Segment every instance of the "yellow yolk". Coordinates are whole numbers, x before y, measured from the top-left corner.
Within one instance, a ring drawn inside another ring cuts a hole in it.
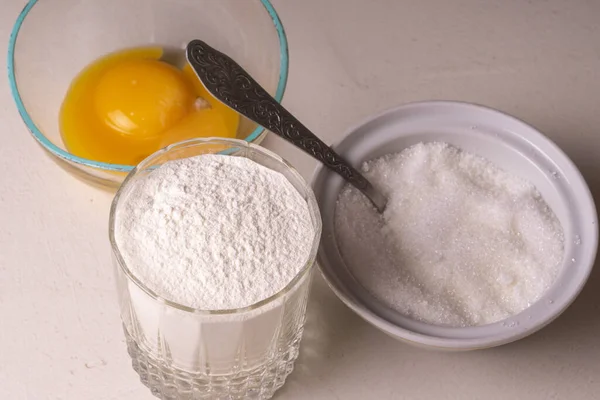
[[[98,117],[115,130],[127,135],[132,135],[140,138],[151,138],[160,134],[181,120],[192,110],[195,97],[193,89],[180,70],[163,62],[152,60],[136,60],[118,64],[107,71],[101,78],[96,87],[94,95],[94,105]]]
[[[193,72],[187,65],[181,70],[159,60],[163,53],[162,48],[148,47],[117,52],[101,58],[92,63],[73,80],[61,107],[59,119],[61,135],[67,150],[78,156],[98,161],[131,165],[136,164],[148,155],[165,146],[182,140],[200,137],[236,137],[240,115],[218,101],[206,91]],[[197,109],[195,105],[197,97],[203,98],[210,108]]]

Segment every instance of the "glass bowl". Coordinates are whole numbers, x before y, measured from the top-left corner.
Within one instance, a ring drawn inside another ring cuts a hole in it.
[[[156,45],[183,50],[191,39],[201,39],[233,58],[252,74],[279,102],[283,98],[288,72],[288,56],[287,41],[281,21],[269,0],[102,0],[30,0],[18,17],[10,36],[8,54],[8,74],[13,97],[23,120],[36,141],[64,168],[87,181],[110,187],[118,187],[133,166],[100,162],[76,156],[65,149],[59,130],[58,117],[61,104],[72,79],[88,64],[99,57],[118,50],[134,47]],[[248,142],[260,143],[266,134],[263,128],[242,117],[237,137]]]
[[[129,174],[114,198],[110,213],[109,236],[111,242],[122,322],[132,365],[143,383],[150,388],[153,394],[162,399],[268,399],[284,382],[293,369],[299,350],[305,319],[306,306],[321,233],[321,219],[318,207],[312,190],[298,172],[279,156],[259,146],[234,139],[198,138],[170,145],[146,158]],[[134,187],[165,162],[217,152],[228,156],[245,157],[282,174],[306,201],[314,229],[311,253],[303,267],[287,286],[270,297],[244,308],[224,310],[206,310],[194,309],[162,298],[142,283],[124,260],[115,237],[115,225]]]

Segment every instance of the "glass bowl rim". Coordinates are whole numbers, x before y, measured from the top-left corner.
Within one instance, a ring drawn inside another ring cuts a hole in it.
[[[16,44],[21,27],[27,15],[39,0],[29,0],[20,13],[12,29],[9,40],[7,59],[7,68],[10,90],[19,113],[23,121],[32,135],[41,146],[55,156],[68,162],[107,171],[128,172],[132,171],[135,166],[96,161],[74,155],[56,145],[44,135],[34,122],[26,108],[19,92],[15,74],[15,58]],[[286,88],[289,70],[289,57],[287,37],[282,23],[270,0],[259,0],[271,18],[278,37],[280,58],[278,83],[274,97],[277,102],[281,102]],[[242,141],[252,142],[261,136],[265,129],[259,125]]]
[[[123,182],[112,201],[109,216],[109,236],[112,252],[119,269],[123,272],[128,280],[132,282],[143,292],[155,301],[184,312],[202,315],[226,315],[247,313],[272,303],[290,292],[315,266],[322,230],[322,222],[319,207],[315,195],[311,186],[291,164],[277,154],[261,146],[238,139],[224,138],[216,138],[195,138],[174,143],[151,154],[132,169]],[[286,286],[269,297],[245,307],[232,309],[212,310],[199,309],[183,305],[166,299],[156,293],[139,280],[133,272],[127,267],[115,239],[114,231],[116,212],[122,194],[129,185],[129,181],[136,175],[140,168],[157,157],[176,148],[192,146],[198,144],[210,144],[212,143],[229,144],[253,150],[281,163],[298,181],[303,187],[307,194],[306,202],[311,216],[315,217],[315,229],[310,254],[302,268]]]

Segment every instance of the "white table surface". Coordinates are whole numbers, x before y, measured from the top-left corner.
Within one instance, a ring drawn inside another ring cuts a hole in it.
[[[600,192],[600,2],[595,0],[479,0],[273,0],[288,33],[291,56],[290,80],[283,103],[329,142],[339,139],[345,130],[371,114],[405,102],[432,99],[452,99],[483,103],[523,118],[554,139],[580,167],[596,197]],[[5,68],[6,40],[24,0],[2,0],[0,15],[1,62],[0,101],[0,399],[108,400],[113,399],[148,400],[153,398],[131,369],[119,320],[107,238],[107,216],[112,195],[86,185],[67,174],[47,157],[25,130],[9,94]],[[600,271],[595,271],[581,296],[562,317],[542,331],[520,342],[489,350],[465,353],[437,353],[414,348],[389,338],[354,315],[329,290],[320,277],[316,279],[308,313],[307,329],[297,367],[275,399],[587,399],[600,398]],[[316,164],[305,155],[271,135],[264,144],[284,156],[308,177]]]

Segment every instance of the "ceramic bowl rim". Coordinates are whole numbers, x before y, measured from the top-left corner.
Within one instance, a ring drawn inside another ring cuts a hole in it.
[[[581,201],[587,210],[593,213],[590,217],[594,227],[587,241],[591,249],[585,255],[579,280],[566,293],[563,303],[547,311],[543,316],[539,317],[537,323],[522,329],[516,329],[512,331],[487,337],[465,338],[431,334],[426,334],[408,329],[392,322],[365,305],[357,295],[349,291],[334,272],[329,271],[329,267],[325,267],[327,260],[323,248],[319,250],[317,260],[321,274],[328,285],[340,300],[366,321],[390,336],[413,345],[442,350],[472,350],[497,346],[521,339],[537,331],[550,323],[567,309],[570,304],[576,299],[586,283],[593,268],[596,256],[598,243],[598,231],[597,216],[594,201],[588,186],[579,170],[566,154],[554,143],[535,128],[519,119],[507,114],[489,107],[471,103],[456,101],[435,100],[409,103],[394,107],[366,118],[361,122],[348,130],[337,143],[331,146],[335,149],[347,139],[353,133],[370,124],[374,124],[377,120],[390,114],[414,107],[433,106],[453,106],[466,107],[475,110],[495,113],[499,117],[519,123],[528,128],[536,141],[550,147],[561,157],[561,167],[565,167],[582,188]],[[315,170],[310,180],[320,207],[321,189],[315,187],[325,167],[320,164]],[[324,226],[322,240],[327,234]],[[450,328],[458,331],[464,328]],[[321,209],[322,215],[327,211]]]

